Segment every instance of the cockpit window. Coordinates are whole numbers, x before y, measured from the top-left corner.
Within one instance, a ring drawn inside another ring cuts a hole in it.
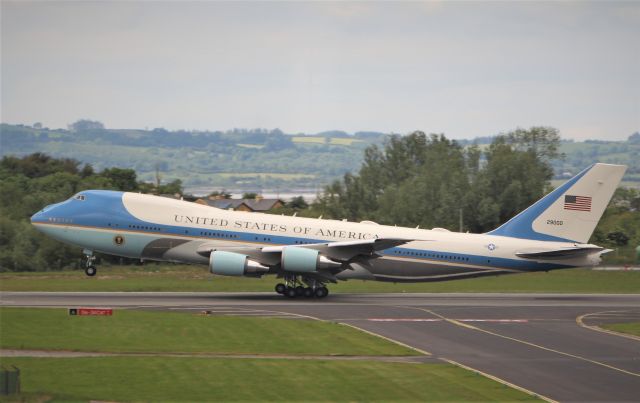
[[[81,194],[77,194],[77,195],[73,197],[76,200],[85,201],[85,195]]]

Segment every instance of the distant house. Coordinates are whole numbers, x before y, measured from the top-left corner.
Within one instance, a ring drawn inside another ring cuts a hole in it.
[[[284,207],[284,202],[279,199],[266,199],[259,197],[253,200],[247,199],[243,199],[243,204],[246,204],[250,209],[250,211],[267,211],[279,208]]]
[[[230,210],[252,212],[263,212],[279,208],[284,206],[284,202],[279,199],[266,199],[262,198],[250,199],[202,199],[202,198],[195,201],[196,203],[221,209]]]

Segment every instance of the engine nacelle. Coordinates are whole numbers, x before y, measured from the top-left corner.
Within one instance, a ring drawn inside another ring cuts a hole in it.
[[[339,268],[342,264],[339,262],[334,261],[320,254],[319,250],[315,250],[301,247],[285,247],[282,252],[281,257],[281,265],[284,271],[299,272],[315,272],[320,269]]]
[[[212,251],[209,260],[209,266],[211,273],[220,275],[231,276],[259,276],[267,272],[270,268],[252,260],[248,256],[238,253],[223,251]]]

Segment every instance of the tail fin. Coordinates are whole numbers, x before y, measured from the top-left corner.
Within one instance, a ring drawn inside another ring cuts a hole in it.
[[[578,174],[531,206],[488,234],[536,240],[572,242],[584,243],[588,241],[626,170],[626,166],[597,163]]]

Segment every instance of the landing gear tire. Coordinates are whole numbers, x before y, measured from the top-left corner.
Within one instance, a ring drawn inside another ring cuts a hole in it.
[[[296,288],[292,287],[288,287],[290,288],[287,288],[285,293],[286,297],[291,298],[295,298],[297,295]]]
[[[93,251],[84,248],[83,253],[84,254],[86,259],[84,263],[85,268],[84,270],[86,275],[91,277],[96,275],[97,271],[97,269],[94,263],[96,259],[97,258],[93,255]]]
[[[323,287],[316,288],[314,293],[316,298],[325,298],[328,294],[329,292],[327,288],[323,286]]]
[[[276,284],[275,291],[279,294],[292,299],[297,297],[314,298],[325,298],[329,293],[329,291],[325,285],[325,283],[312,276],[301,275],[290,273],[284,273],[284,282]]]

